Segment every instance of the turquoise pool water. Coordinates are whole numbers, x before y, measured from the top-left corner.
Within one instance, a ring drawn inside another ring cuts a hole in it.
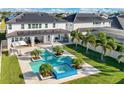
[[[34,73],[38,73],[39,71],[40,66],[45,63],[48,63],[52,65],[53,67],[58,66],[65,63],[70,64],[71,64],[72,60],[72,58],[68,56],[63,56],[57,57],[53,54],[46,50],[41,54],[41,56],[43,59],[44,60],[35,61],[30,63],[32,69]],[[64,72],[68,70],[68,68],[64,66],[60,68],[56,68],[57,72],[60,72],[58,73],[63,72]]]
[[[61,65],[57,66],[53,67],[53,68],[58,74],[67,72],[71,70],[71,68],[67,65]]]

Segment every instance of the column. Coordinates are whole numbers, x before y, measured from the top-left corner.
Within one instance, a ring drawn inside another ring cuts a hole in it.
[[[47,43],[47,36],[45,34],[43,37],[43,43]]]
[[[68,42],[71,43],[72,43],[72,39],[70,34],[68,34],[68,40],[69,38]]]
[[[31,37],[30,38],[31,42],[31,46],[34,47],[35,43],[35,39],[34,41],[35,37],[33,36]]]
[[[12,51],[11,50],[11,42],[12,44],[11,39],[13,38],[7,38],[7,46],[9,55],[10,55]]]
[[[51,35],[51,44],[54,44],[54,35]]]

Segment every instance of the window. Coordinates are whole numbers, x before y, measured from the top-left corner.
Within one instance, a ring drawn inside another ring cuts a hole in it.
[[[93,22],[94,25],[98,25],[102,23],[101,22]]]
[[[39,28],[42,28],[42,24],[39,24]]]
[[[18,41],[18,38],[16,36],[15,41]]]
[[[53,22],[53,28],[57,27],[56,26],[55,22],[54,24]]]
[[[12,28],[12,24],[9,24],[8,27],[9,30],[13,29]]]
[[[45,28],[48,28],[48,24],[45,24]]]
[[[31,24],[28,24],[28,29],[31,29]]]
[[[35,24],[32,24],[32,28],[35,28]]]
[[[24,38],[20,37],[20,41],[24,40],[22,39]]]
[[[14,42],[14,38],[13,37],[11,42]]]
[[[36,25],[36,28],[38,28],[38,24],[34,24]]]
[[[24,29],[24,24],[21,24],[21,29]]]

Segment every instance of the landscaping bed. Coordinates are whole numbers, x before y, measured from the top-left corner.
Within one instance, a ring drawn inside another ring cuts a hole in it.
[[[67,82],[64,83],[77,84],[116,84],[114,83],[120,84],[124,84],[124,71],[123,73],[124,68],[124,64],[122,63],[118,63],[118,61],[117,60],[107,56],[103,58],[106,60],[103,63],[100,59],[100,56],[101,54],[97,52],[93,51],[89,49],[88,54],[85,53],[85,50],[86,48],[82,46],[78,46],[77,50],[75,47],[75,45],[66,45],[68,46],[64,46],[64,49],[71,53],[77,57],[83,58],[85,62],[86,62],[91,65],[100,70],[101,72],[98,74],[93,75],[78,79]]]

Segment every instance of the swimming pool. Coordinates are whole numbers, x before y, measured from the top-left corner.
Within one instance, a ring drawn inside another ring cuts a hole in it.
[[[62,64],[58,66],[53,67],[53,73],[56,79],[58,79],[70,76],[75,75],[77,74],[77,70],[72,67],[68,64],[64,63],[66,64]]]
[[[30,64],[32,69],[34,73],[39,73],[39,69],[42,64],[47,63],[51,64],[53,67],[56,66],[58,66],[65,63],[67,64],[71,64],[72,60],[72,58],[68,56],[63,56],[57,57],[53,54],[46,50],[40,55],[43,59],[42,60],[34,61],[33,60]]]

